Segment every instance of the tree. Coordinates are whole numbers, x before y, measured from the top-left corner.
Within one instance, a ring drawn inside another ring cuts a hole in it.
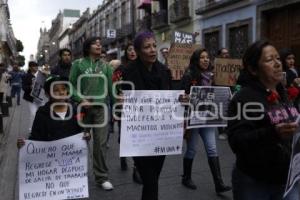
[[[23,66],[25,65],[25,57],[22,55],[18,55],[16,58],[16,59],[18,66],[22,67]]]
[[[22,52],[24,48],[23,44],[20,40],[16,40],[16,47],[18,52]]]

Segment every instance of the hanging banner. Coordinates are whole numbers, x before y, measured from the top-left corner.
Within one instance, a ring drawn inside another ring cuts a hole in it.
[[[190,92],[190,99],[189,116],[188,120],[187,129],[205,127],[227,127],[227,119],[226,121],[228,107],[231,97],[231,92],[229,87],[207,86],[192,86]]]
[[[124,99],[121,123],[120,155],[120,157],[145,156],[172,155],[177,154],[181,154],[183,137],[184,119],[184,108],[178,101],[179,94],[184,94],[183,90],[177,91],[179,90],[170,91],[166,90],[162,91],[154,90],[144,90],[135,91],[137,90],[128,91],[124,90]]]
[[[89,196],[88,191],[88,151],[87,142],[82,139],[83,135],[82,133],[59,140],[48,142],[25,140],[25,145],[19,150],[19,200],[52,200],[71,199],[86,198]]]
[[[226,86],[235,86],[241,69],[242,69],[242,60],[238,59],[232,59],[216,58],[214,62],[215,63],[214,68],[214,83],[215,85]]]

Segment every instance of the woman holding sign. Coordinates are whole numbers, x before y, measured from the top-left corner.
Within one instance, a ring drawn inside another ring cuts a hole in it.
[[[186,152],[184,156],[183,165],[183,169],[182,184],[188,188],[193,189],[197,188],[191,178],[192,166],[194,157],[196,153],[196,148],[198,140],[198,135],[200,135],[203,141],[205,149],[207,154],[209,166],[212,174],[215,186],[216,193],[222,193],[231,190],[231,187],[225,185],[222,178],[216,144],[215,128],[209,127],[204,128],[195,128],[191,130],[186,138],[187,144],[187,148]],[[189,66],[185,72],[182,78],[181,83],[181,89],[184,89],[186,94],[189,94],[191,86],[212,86],[212,78],[211,66],[209,57],[208,52],[204,49],[198,49],[194,51],[191,57]]]
[[[134,84],[135,90],[167,90],[171,89],[171,74],[168,68],[164,66],[164,65],[157,61],[156,41],[153,33],[149,32],[142,32],[135,37],[134,44],[135,50],[137,54],[137,59],[128,65],[124,70],[122,74],[123,81],[129,81]],[[139,157],[134,157],[135,164],[140,174],[143,183],[142,200],[158,200],[158,184],[160,173],[162,169],[165,158],[165,156],[143,156]],[[131,88],[121,87],[124,89],[133,89]]]
[[[291,146],[292,138],[296,131],[298,124],[294,121],[299,114],[291,102],[294,96],[286,92],[281,82],[283,77],[283,70],[279,55],[274,46],[265,41],[258,41],[253,44],[247,49],[243,59],[245,84],[241,90],[234,96],[230,103],[228,115],[234,119],[228,121],[228,129],[227,131],[229,144],[236,157],[236,164],[232,173],[233,194],[234,200],[268,200],[272,199],[277,200],[299,200],[299,187],[292,188],[287,196],[283,198],[288,175],[291,152]]]

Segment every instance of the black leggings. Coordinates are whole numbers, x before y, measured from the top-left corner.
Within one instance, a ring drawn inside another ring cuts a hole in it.
[[[158,186],[159,178],[163,165],[165,158],[165,156],[150,156],[146,157],[134,157],[135,164],[140,174],[143,183],[142,200],[158,200]]]

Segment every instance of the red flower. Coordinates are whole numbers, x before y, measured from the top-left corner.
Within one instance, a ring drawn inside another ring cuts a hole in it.
[[[288,88],[287,91],[288,95],[288,99],[292,101],[299,95],[299,91],[296,87],[292,86]]]
[[[193,86],[197,85],[197,80],[191,80],[191,85]]]
[[[119,69],[118,71],[115,71],[112,76],[112,82],[116,82],[121,80],[122,78],[122,73]]]
[[[277,92],[271,91],[268,92],[271,94],[268,95],[267,100],[270,104],[274,104],[279,102],[278,101],[280,97]]]
[[[79,113],[74,117],[79,121],[81,121],[85,115],[85,113],[81,113],[83,112]]]

